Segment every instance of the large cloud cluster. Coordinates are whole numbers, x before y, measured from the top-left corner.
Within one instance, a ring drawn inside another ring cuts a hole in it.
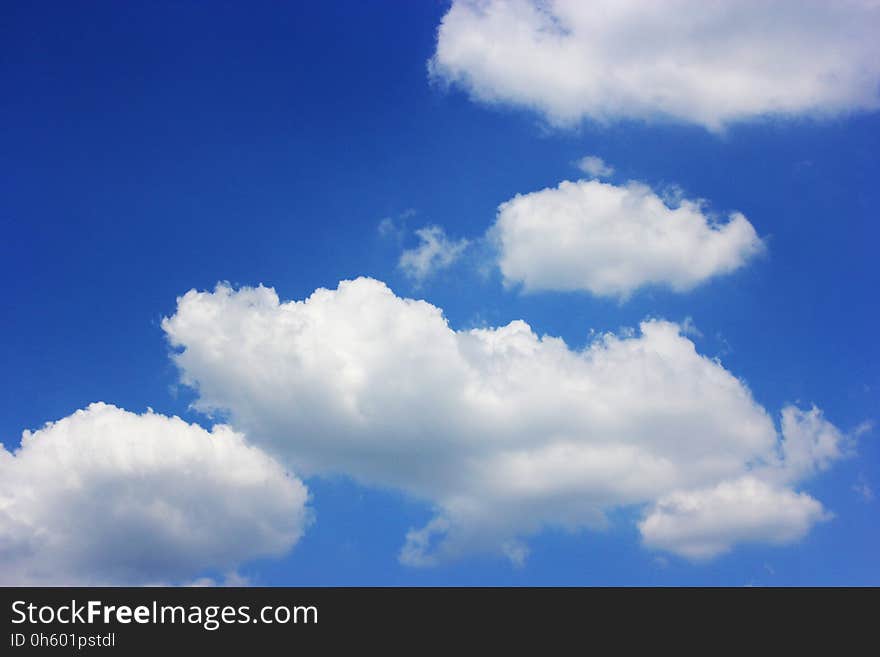
[[[843,436],[816,411],[785,408],[780,429],[744,385],[716,361],[700,355],[677,325],[659,320],[643,322],[637,335],[605,335],[581,351],[570,348],[561,339],[537,335],[521,320],[496,328],[455,331],[449,327],[440,309],[426,302],[400,298],[379,281],[362,278],[317,291],[304,301],[281,302],[274,290],[266,287],[234,289],[221,284],[212,292],[190,291],[179,299],[176,313],[162,321],[184,381],[198,391],[197,407],[208,413],[221,413],[263,447],[305,476],[345,474],[364,484],[399,489],[435,505],[436,517],[424,528],[411,531],[400,554],[406,563],[427,564],[473,551],[495,551],[519,562],[527,552],[522,539],[546,526],[602,527],[609,509],[628,505],[645,509],[641,530],[646,544],[691,557],[712,556],[742,541],[779,543],[793,540],[826,515],[819,502],[792,488],[799,480],[842,454]],[[710,516],[724,531],[711,532]]]

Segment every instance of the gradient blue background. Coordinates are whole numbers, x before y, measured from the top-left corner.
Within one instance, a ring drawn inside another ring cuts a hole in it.
[[[218,280],[274,286],[288,300],[361,274],[385,280],[399,295],[422,297],[443,308],[455,328],[524,319],[540,333],[560,335],[575,347],[585,344],[589,329],[615,330],[649,316],[693,320],[703,334],[696,345],[748,383],[758,401],[775,416],[785,402],[815,403],[844,431],[879,415],[878,339],[880,115],[742,124],[719,136],[695,127],[632,123],[562,132],[547,130],[532,114],[476,105],[460,93],[430,85],[425,71],[445,2],[348,2],[324,3],[121,3],[115,2],[3,3],[0,9],[0,273],[5,284],[0,329],[0,441],[15,448],[22,433],[100,399],[139,412],[148,408],[211,424],[187,409],[193,393],[178,388],[159,321],[174,310],[176,297],[191,288],[211,288]],[[396,563],[406,529],[426,523],[431,509],[396,493],[364,489],[344,480],[310,481],[317,521],[287,559],[250,563],[240,570],[256,584],[596,584],[880,584],[878,504],[853,491],[859,480],[880,489],[877,431],[860,436],[856,455],[804,486],[836,514],[798,544],[783,548],[746,546],[705,565],[672,558],[661,560],[640,547],[631,511],[619,512],[607,533],[547,532],[531,539],[532,555],[521,570],[499,558],[475,557],[433,569],[411,569]],[[639,179],[659,187],[676,183],[691,197],[707,198],[716,212],[742,210],[769,244],[768,254],[741,271],[684,295],[642,291],[626,304],[575,294],[522,295],[502,287],[497,272],[482,277],[471,259],[416,288],[395,266],[402,245],[378,235],[379,220],[415,211],[405,222],[410,229],[436,222],[452,237],[479,238],[504,199],[578,177],[573,161],[596,153],[617,168],[616,180]]]

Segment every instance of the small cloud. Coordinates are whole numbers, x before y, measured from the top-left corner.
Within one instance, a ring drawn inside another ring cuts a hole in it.
[[[864,475],[860,475],[856,483],[852,486],[852,490],[856,492],[865,502],[873,502],[875,495],[873,489]]]
[[[213,579],[209,577],[203,577],[190,581],[184,585],[191,588],[211,588],[216,586],[217,582]]]
[[[719,349],[718,356],[725,356],[733,352],[733,347],[723,334],[719,331],[715,335],[715,339],[719,345]]]
[[[467,239],[451,240],[447,237],[443,228],[435,225],[424,227],[414,232],[421,242],[417,247],[405,250],[401,255],[399,265],[408,276],[420,282],[439,270],[449,267],[458,259],[470,243]]]
[[[529,548],[523,542],[516,540],[511,540],[503,543],[501,547],[503,553],[510,561],[514,568],[518,569],[524,567],[526,561],[529,554]]]
[[[379,234],[383,237],[387,237],[392,235],[396,233],[398,229],[393,219],[389,217],[385,217],[379,222],[378,226],[378,230]]]
[[[698,338],[702,338],[703,334],[698,328],[694,322],[692,317],[688,316],[684,320],[680,325],[682,334],[685,335]]]
[[[402,241],[406,232],[406,221],[414,216],[418,213],[415,209],[409,208],[395,217],[385,217],[378,222],[377,230],[380,236],[387,239],[392,238],[398,241]]]
[[[858,425],[852,432],[852,436],[856,438],[860,437],[873,431],[874,427],[874,422],[871,420],[865,420]]]
[[[587,155],[577,162],[578,168],[588,175],[594,178],[606,178],[612,176],[615,170],[612,166],[608,165],[602,158],[592,155]]]
[[[243,587],[252,586],[252,582],[251,578],[236,571],[231,571],[225,575],[222,586],[227,587]]]

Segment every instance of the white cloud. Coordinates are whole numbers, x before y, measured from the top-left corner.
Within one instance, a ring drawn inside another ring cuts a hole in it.
[[[570,529],[604,527],[609,508],[651,505],[672,495],[702,495],[701,491],[748,476],[764,480],[777,494],[763,496],[764,513],[791,525],[762,532],[746,526],[747,538],[778,543],[780,536],[797,536],[821,514],[788,514],[789,499],[808,500],[789,489],[795,478],[782,475],[789,453],[770,416],[752,397],[746,386],[714,360],[701,356],[675,323],[644,321],[639,334],[605,335],[583,350],[572,350],[559,338],[537,336],[524,321],[496,328],[452,331],[438,308],[426,302],[400,298],[379,281],[363,278],[341,282],[336,290],[319,289],[304,301],[282,303],[273,289],[263,287],[234,290],[221,284],[212,292],[190,291],[178,300],[176,313],[162,322],[184,382],[198,391],[197,407],[208,413],[220,412],[291,467],[307,476],[344,474],[366,485],[399,489],[434,506],[437,514],[424,528],[411,530],[399,557],[407,564],[426,565],[474,551],[491,551],[521,563],[527,552],[523,539],[549,525]],[[783,426],[812,457],[797,462],[819,463],[834,453],[823,438],[808,435],[810,429],[825,433],[828,427],[787,409]],[[741,538],[735,527],[746,520],[733,513],[715,543],[730,546]],[[656,545],[685,555],[693,551],[666,538]]]
[[[10,453],[0,446],[0,582],[6,585],[127,584],[135,585],[166,582],[206,581],[199,575],[207,571],[233,572],[239,563],[261,556],[280,555],[296,544],[308,519],[306,487],[262,451],[245,443],[242,435],[221,424],[209,432],[196,425],[150,412],[138,415],[107,404],[97,403],[33,432],[25,431],[20,449]]]
[[[880,5],[874,0],[802,0],[705,2],[701,0],[638,1],[630,0],[455,0],[439,26],[436,51],[429,63],[431,77],[465,88],[476,100],[489,103],[507,103],[536,110],[554,125],[572,125],[585,118],[602,121],[664,117],[698,124],[716,130],[733,121],[768,115],[800,115],[821,116],[880,107],[880,39]]]
[[[594,181],[581,180],[577,182],[564,181],[557,187],[517,196],[499,206],[496,222],[488,234],[498,247],[498,263],[506,283],[522,283],[526,291],[551,290],[585,290],[597,295],[625,298],[641,287],[651,285],[666,286],[676,291],[686,291],[714,276],[733,272],[762,250],[763,244],[745,216],[737,212],[731,213],[726,223],[718,223],[705,213],[701,200],[664,200],[644,184],[633,182],[620,186]]]
[[[747,476],[735,480],[722,482],[714,487],[698,490],[678,492],[662,497],[639,525],[645,545],[675,553],[696,560],[709,559],[728,551],[732,545],[740,543],[758,543],[785,544],[800,540],[816,522],[827,519],[829,515],[819,502],[804,493],[797,493],[789,489],[776,487],[755,477]]]
[[[784,439],[781,444],[781,471],[784,480],[799,480],[829,468],[834,462],[848,454],[850,447],[850,440],[836,427],[825,419],[821,411],[814,406],[808,412],[792,407],[783,410],[781,423]]]
[[[448,267],[460,257],[469,244],[467,239],[455,240],[448,239],[443,229],[438,226],[428,226],[414,231],[420,242],[418,247],[406,250],[401,254],[399,265],[407,275],[419,281],[423,280],[437,271]]]
[[[577,164],[578,168],[585,173],[594,178],[605,178],[614,175],[614,168],[606,163],[603,159],[597,156],[589,155],[579,160]]]

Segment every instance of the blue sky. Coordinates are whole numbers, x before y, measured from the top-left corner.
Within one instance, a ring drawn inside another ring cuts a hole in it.
[[[247,560],[236,569],[252,583],[270,585],[740,585],[879,584],[877,502],[864,493],[879,487],[877,431],[856,431],[878,415],[880,350],[870,332],[878,324],[878,238],[880,113],[864,110],[737,120],[717,130],[687,120],[634,117],[561,125],[513,102],[479,103],[462,86],[429,79],[426,63],[436,51],[438,26],[449,7],[442,2],[337,3],[106,4],[6,4],[0,24],[0,72],[3,82],[0,264],[7,287],[0,339],[0,440],[13,451],[21,435],[100,400],[139,414],[148,408],[210,428],[214,421],[190,406],[198,394],[180,384],[161,319],[175,314],[177,297],[191,289],[212,290],[216,283],[273,286],[283,300],[307,298],[315,289],[364,275],[383,281],[399,296],[423,299],[442,309],[453,329],[498,326],[524,318],[538,335],[561,336],[572,349],[588,345],[591,331],[617,331],[651,317],[696,325],[695,348],[741,379],[775,420],[785,404],[817,405],[841,432],[854,437],[854,452],[799,486],[835,515],[789,545],[743,544],[711,560],[697,562],[644,547],[636,525],[642,507],[613,508],[605,531],[547,528],[528,537],[529,557],[520,567],[499,555],[478,552],[425,568],[403,565],[396,559],[406,532],[432,519],[432,505],[392,486],[361,486],[342,474],[306,477],[315,517],[293,549],[278,558]],[[636,290],[628,300],[567,291],[526,292],[508,284],[480,247],[501,202],[584,176],[574,163],[592,153],[615,167],[614,185],[637,179],[657,190],[674,185],[720,214],[743,212],[767,248],[739,269],[681,293],[657,285]],[[413,231],[429,224],[477,244],[455,263],[420,282],[397,266],[401,250],[418,245]],[[400,240],[379,234],[384,217],[400,226]],[[202,575],[223,578],[210,566]]]

